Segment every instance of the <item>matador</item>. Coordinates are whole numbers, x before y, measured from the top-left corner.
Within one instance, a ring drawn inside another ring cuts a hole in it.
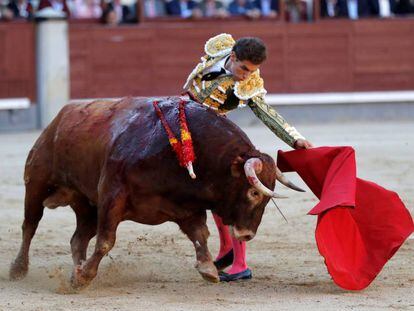
[[[219,114],[223,114],[240,107],[248,106],[253,112],[270,130],[291,147],[297,149],[313,147],[311,143],[307,140],[292,126],[288,124],[282,116],[265,102],[265,93],[264,82],[260,75],[259,67],[266,59],[266,46],[260,38],[250,37],[241,38],[235,41],[231,35],[224,33],[209,39],[204,46],[205,55],[201,57],[201,61],[190,74],[184,86],[185,91],[191,99],[214,110]],[[221,281],[233,281],[241,279],[251,279],[252,271],[247,266],[245,257],[246,247],[245,242],[239,241],[230,235],[228,227],[224,225],[220,217],[213,213],[213,217],[218,228],[220,237],[220,249],[215,261]],[[225,272],[221,271],[231,265],[230,269]]]

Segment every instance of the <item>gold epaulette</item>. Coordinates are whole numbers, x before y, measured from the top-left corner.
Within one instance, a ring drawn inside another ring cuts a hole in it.
[[[231,35],[223,33],[209,39],[205,44],[204,48],[206,55],[201,57],[201,61],[193,70],[188,77],[184,85],[183,89],[188,89],[191,82],[197,75],[201,74],[203,70],[210,67],[216,63],[221,59],[226,56],[230,54],[235,42]]]
[[[206,43],[204,49],[206,54],[211,57],[217,57],[226,55],[230,53],[235,43],[235,41],[231,35],[229,34],[223,33],[209,39]]]
[[[264,87],[264,83],[262,78],[260,76],[260,72],[258,68],[257,70],[250,75],[246,80],[238,82],[235,83],[234,92],[234,93],[238,98],[242,100],[246,100],[250,99],[255,96],[262,95],[262,96],[266,94],[267,92]]]

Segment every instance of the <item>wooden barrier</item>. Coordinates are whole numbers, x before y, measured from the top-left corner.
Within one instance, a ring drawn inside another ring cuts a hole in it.
[[[35,101],[36,91],[35,68],[35,29],[34,24],[25,22],[0,22],[0,98],[28,98],[32,101]]]
[[[269,51],[268,61],[262,66],[262,74],[265,79],[266,87],[270,93],[374,91],[381,90],[414,90],[414,18],[385,20],[369,19],[356,21],[340,20],[323,20],[313,23],[290,24],[272,20],[248,21],[242,19],[189,21],[176,20],[148,21],[140,25],[109,27],[94,23],[70,23],[71,98],[110,97],[130,95],[160,95],[179,94],[187,76],[202,55],[205,40],[215,34],[225,32],[233,34],[235,38],[248,35],[262,37],[267,44]],[[36,95],[35,66],[35,27],[31,22],[0,23],[0,98],[27,97],[34,102]]]
[[[414,19],[392,19],[388,20],[369,19],[360,21],[338,20],[323,20],[313,23],[290,24],[271,20],[255,21],[236,20],[190,21],[148,21],[140,25],[115,27],[71,23],[70,28],[71,98],[112,97],[131,95],[168,95],[179,94],[188,75],[203,54],[204,43],[209,37],[222,32],[230,33],[236,38],[243,36],[259,36],[266,42],[269,52],[268,60],[262,66],[262,74],[265,80],[265,86],[270,93],[321,92],[387,90],[414,90]]]

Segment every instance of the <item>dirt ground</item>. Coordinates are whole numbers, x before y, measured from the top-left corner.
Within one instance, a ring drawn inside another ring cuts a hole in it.
[[[287,224],[273,206],[268,206],[256,238],[248,243],[248,262],[255,275],[251,281],[223,284],[211,284],[203,280],[194,268],[195,254],[191,243],[178,229],[177,225],[170,223],[154,227],[128,222],[121,223],[115,247],[100,265],[98,276],[88,288],[78,293],[71,292],[69,282],[72,266],[69,241],[75,227],[75,217],[69,207],[53,210],[46,210],[32,244],[29,274],[24,280],[13,282],[8,281],[8,271],[10,263],[17,253],[21,239],[21,226],[23,214],[24,187],[22,178],[25,159],[39,132],[0,135],[0,310],[261,310],[414,310],[414,268],[413,263],[414,237],[409,238],[396,255],[391,259],[377,278],[367,289],[357,292],[344,291],[333,283],[318,252],[314,237],[316,218],[306,214],[317,202],[311,192],[297,193],[280,187],[279,192],[290,197],[278,203],[289,221]],[[414,212],[414,123],[344,123],[313,126],[306,125],[296,127],[316,145],[351,145],[356,149],[358,176],[378,183],[391,190],[397,191],[413,216]],[[245,128],[250,138],[259,149],[276,157],[276,148],[289,149],[262,126]],[[218,247],[217,232],[209,214],[209,224],[211,235],[209,243],[212,254],[216,254]],[[303,182],[293,174],[289,174],[290,178],[303,186]]]

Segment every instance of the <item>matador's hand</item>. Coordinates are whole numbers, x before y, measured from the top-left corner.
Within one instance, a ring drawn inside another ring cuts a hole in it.
[[[312,148],[314,147],[312,143],[307,140],[303,139],[297,139],[294,144],[294,149],[307,149]]]

